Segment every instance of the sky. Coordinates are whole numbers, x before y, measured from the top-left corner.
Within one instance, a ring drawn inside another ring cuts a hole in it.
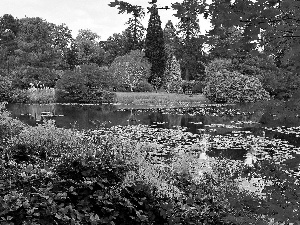
[[[118,10],[119,9],[107,6],[113,0],[0,0],[0,16],[6,14],[10,14],[16,18],[20,19],[26,17],[40,17],[48,22],[56,24],[56,25],[65,24],[72,32],[74,39],[80,29],[89,29],[100,36],[100,40],[105,40],[114,33],[120,33],[127,28],[125,24],[130,15],[124,14],[118,14]],[[178,21],[176,17],[172,16],[176,11],[171,10],[160,10],[159,14],[161,18],[163,28],[169,19],[172,19],[174,26]],[[135,5],[139,5],[145,8],[151,6],[147,3],[151,0],[123,0]],[[180,2],[183,0],[158,0],[158,7],[171,6],[171,3]],[[201,33],[205,34],[205,30],[209,30],[209,22],[203,19],[200,19],[200,23]],[[147,26],[149,18],[149,14],[146,15],[142,22],[145,27]]]

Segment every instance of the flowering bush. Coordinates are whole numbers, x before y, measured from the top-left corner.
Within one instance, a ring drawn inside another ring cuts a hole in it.
[[[120,56],[115,59],[111,65],[109,69],[109,74],[111,78],[114,82],[116,88],[123,85],[127,85],[130,87],[130,91],[134,91],[132,90],[143,80],[145,80],[149,78],[151,65],[144,57],[144,53],[142,51],[138,50],[132,50],[131,52],[123,56]]]
[[[269,100],[270,96],[268,92],[263,88],[261,83],[258,78],[244,75],[234,70],[230,71],[232,69],[230,60],[224,60],[218,59],[213,61],[207,66],[206,71],[206,76],[205,87],[203,92],[211,101],[218,102],[226,102],[230,103],[243,102],[253,102],[261,100]]]

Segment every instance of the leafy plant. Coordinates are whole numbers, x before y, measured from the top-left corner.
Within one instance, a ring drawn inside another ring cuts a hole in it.
[[[134,87],[134,92],[153,92],[154,90],[153,86],[145,80],[144,80],[140,82],[139,82],[135,88]]]
[[[10,101],[11,93],[12,84],[11,80],[7,77],[5,76],[1,76],[0,74],[0,102],[6,101]]]
[[[206,71],[206,85],[203,92],[211,101],[218,102],[253,102],[261,100],[268,100],[270,97],[268,92],[263,88],[261,83],[258,78],[253,77],[244,75],[238,72],[233,70],[233,66],[230,60],[217,59],[213,61],[207,66]]]
[[[135,89],[139,83],[144,80],[149,78],[150,74],[150,65],[148,61],[144,58],[144,53],[139,50],[134,50],[124,56],[117,57],[111,65],[109,69],[109,71],[111,78],[114,82],[116,87],[117,86],[126,85],[130,87],[130,91],[133,91],[134,87]]]

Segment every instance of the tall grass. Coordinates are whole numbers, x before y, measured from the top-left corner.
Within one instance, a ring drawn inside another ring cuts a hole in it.
[[[29,100],[29,103],[54,103],[56,99],[55,98],[55,90],[56,89],[47,87],[43,88],[38,88],[32,87],[28,89],[27,92]]]
[[[123,104],[146,105],[144,104],[151,105],[162,105],[179,104],[194,103],[192,104],[201,103],[208,103],[208,100],[202,95],[191,95],[193,96],[183,94],[167,93],[162,92],[158,93],[152,93],[146,92],[148,93],[140,92],[118,92],[116,93],[117,97],[117,102]]]

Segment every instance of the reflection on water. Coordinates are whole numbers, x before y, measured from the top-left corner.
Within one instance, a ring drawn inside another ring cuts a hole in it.
[[[194,134],[199,134],[208,133],[213,137],[219,138],[220,142],[217,147],[212,147],[208,154],[209,158],[219,156],[232,159],[243,159],[246,165],[252,166],[256,159],[256,152],[250,147],[238,142],[238,140],[243,140],[247,141],[247,136],[258,136],[272,140],[276,138],[284,140],[297,147],[300,147],[300,132],[289,133],[283,132],[286,129],[278,130],[274,128],[282,126],[291,126],[295,127],[300,126],[299,112],[287,109],[281,105],[273,105],[258,103],[260,104],[228,105],[205,105],[196,107],[186,108],[161,109],[155,108],[149,109],[128,109],[115,105],[77,105],[55,104],[40,105],[18,104],[8,104],[7,108],[13,116],[30,125],[34,126],[46,119],[54,119],[57,127],[84,129],[96,129],[100,127],[124,126],[141,124],[150,126],[155,128],[176,129],[183,129]],[[226,143],[228,147],[221,145],[222,143]],[[269,149],[273,149],[272,142]]]

